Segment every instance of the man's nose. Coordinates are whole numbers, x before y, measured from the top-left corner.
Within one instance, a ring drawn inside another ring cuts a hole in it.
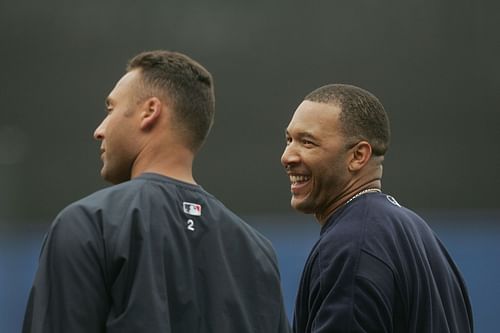
[[[289,143],[285,148],[283,153],[281,157],[281,164],[286,168],[291,165],[299,162],[300,158],[293,143]]]
[[[98,126],[95,130],[93,134],[93,137],[97,140],[101,140],[104,138],[105,124],[106,120],[103,120]]]

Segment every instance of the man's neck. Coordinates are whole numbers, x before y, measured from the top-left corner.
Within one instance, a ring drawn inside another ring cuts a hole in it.
[[[142,151],[137,157],[132,168],[131,179],[145,173],[156,173],[162,175],[188,183],[196,184],[192,171],[194,156],[192,152],[184,148],[165,150],[167,149],[149,151],[146,149]]]
[[[351,184],[351,185],[329,204],[327,208],[320,212],[315,213],[316,218],[320,224],[320,225],[324,225],[327,221],[337,210],[345,205],[362,192],[366,193],[377,190],[381,190],[381,178],[375,178],[367,181],[359,182],[355,182]]]

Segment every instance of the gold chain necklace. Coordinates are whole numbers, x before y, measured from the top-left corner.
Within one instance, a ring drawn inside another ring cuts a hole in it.
[[[381,192],[381,190],[377,188],[370,188],[363,190],[359,192],[349,199],[344,205],[344,206],[351,202],[351,201],[364,194],[368,193],[372,193]]]

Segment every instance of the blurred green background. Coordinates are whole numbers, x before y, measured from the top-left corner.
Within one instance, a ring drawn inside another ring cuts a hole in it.
[[[22,1],[0,3],[0,220],[1,244],[0,289],[9,288],[6,281],[16,280],[9,265],[17,264],[28,283],[4,302],[19,304],[14,315],[5,317],[6,332],[23,307],[43,232],[59,210],[69,203],[107,185],[100,178],[99,143],[93,140],[92,133],[104,115],[104,99],[122,74],[128,59],[143,50],[168,49],[186,53],[206,66],[215,77],[217,100],[216,122],[206,144],[195,163],[196,180],[237,213],[262,226],[262,230],[279,244],[288,242],[297,225],[287,216],[296,216],[289,207],[289,183],[279,161],[284,145],[284,129],[304,95],[319,86],[329,83],[351,83],[367,89],[379,97],[390,116],[392,128],[392,144],[386,159],[383,188],[401,203],[425,215],[438,216],[436,229],[469,232],[478,225],[481,232],[463,235],[484,235],[498,241],[500,170],[500,72],[499,3],[492,1],[448,0],[398,1],[348,0],[340,1],[119,1],[60,1],[39,2]],[[500,285],[483,286],[499,299]],[[24,249],[34,249],[21,258],[10,256]],[[277,246],[282,259],[292,250]],[[481,296],[473,300],[480,307],[487,308]],[[498,249],[489,248],[479,253],[498,254]],[[487,332],[487,318],[477,322]],[[463,275],[476,273],[477,267],[472,266]],[[470,246],[485,243],[480,236]],[[498,266],[498,256],[493,259],[489,264]],[[312,217],[307,223],[316,228]]]

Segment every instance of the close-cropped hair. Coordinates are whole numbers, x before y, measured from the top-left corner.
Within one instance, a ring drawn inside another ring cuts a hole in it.
[[[196,151],[202,146],[213,124],[215,109],[215,100],[214,85],[212,75],[199,63],[182,53],[159,50],[140,53],[130,60],[127,66],[127,71],[140,69],[142,76],[142,99],[155,96],[161,99],[167,99],[172,107],[174,121],[181,132],[186,134],[185,139],[190,149]]]
[[[361,88],[352,85],[342,84],[330,84],[321,87],[308,94],[304,99],[309,101],[337,105],[340,109],[340,113],[339,117],[341,129],[343,134],[350,144],[364,140],[370,143],[374,155],[381,156],[387,152],[390,141],[390,128],[388,116],[383,106],[376,96],[369,92]]]

